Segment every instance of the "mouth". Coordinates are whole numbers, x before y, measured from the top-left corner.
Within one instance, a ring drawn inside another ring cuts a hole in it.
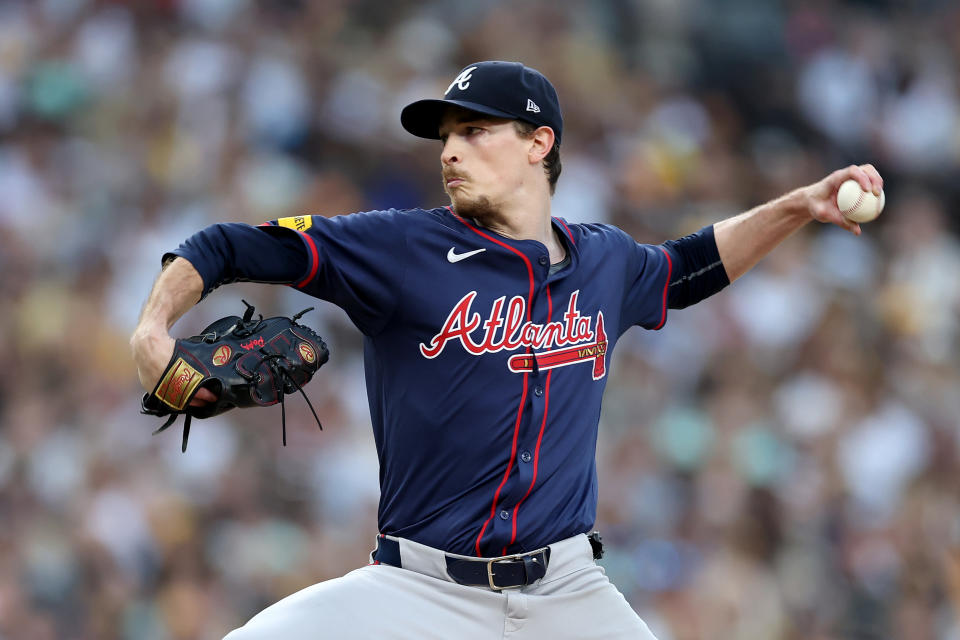
[[[457,176],[449,176],[445,178],[444,184],[447,189],[451,189],[461,185],[465,182],[464,178]]]

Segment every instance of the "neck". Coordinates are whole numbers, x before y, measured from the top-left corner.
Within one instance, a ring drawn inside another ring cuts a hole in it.
[[[551,263],[559,262],[565,257],[566,253],[563,243],[558,238],[551,221],[550,201],[549,196],[534,202],[519,203],[514,206],[505,206],[499,207],[496,216],[480,220],[474,219],[477,224],[506,237],[517,240],[532,240],[540,242],[546,246],[549,252]]]

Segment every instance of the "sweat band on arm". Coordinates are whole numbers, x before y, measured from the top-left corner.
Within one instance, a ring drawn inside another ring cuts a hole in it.
[[[730,283],[718,251],[715,239],[713,226],[710,225],[694,233],[675,240],[664,242],[661,246],[669,252],[674,261],[673,274],[668,290],[668,308],[681,309],[701,301],[723,289]]]

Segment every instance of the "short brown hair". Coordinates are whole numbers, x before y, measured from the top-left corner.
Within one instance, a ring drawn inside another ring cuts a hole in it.
[[[543,160],[543,167],[548,180],[551,196],[555,193],[556,186],[562,167],[560,156],[560,143],[555,139],[552,149],[548,153]],[[528,138],[532,137],[538,126],[528,122],[520,120],[514,120],[513,122],[517,132],[521,137]]]

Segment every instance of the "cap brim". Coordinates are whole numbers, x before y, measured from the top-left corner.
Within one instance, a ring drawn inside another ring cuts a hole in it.
[[[404,108],[401,113],[401,125],[410,133],[416,136],[429,139],[440,139],[439,130],[439,124],[446,108],[451,105],[458,106],[485,115],[510,119],[516,119],[515,115],[476,103],[467,101],[432,99],[426,99],[411,103]]]

